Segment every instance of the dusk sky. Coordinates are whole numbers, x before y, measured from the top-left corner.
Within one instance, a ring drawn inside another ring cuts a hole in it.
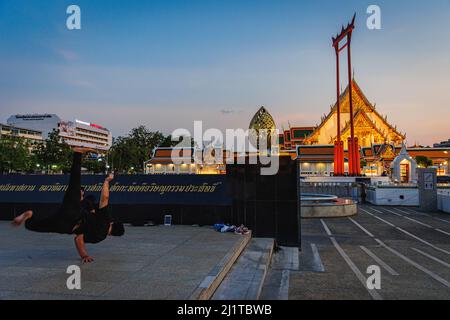
[[[408,144],[418,143],[428,145],[450,138],[450,0],[417,1],[405,0],[373,1],[353,1],[249,0],[196,0],[174,1],[76,0],[66,1],[0,0],[0,123],[15,113],[56,113],[66,120],[77,119],[99,123],[111,129],[115,137],[127,133],[131,128],[141,124],[168,134],[177,128],[192,128],[194,120],[204,120],[204,128],[247,128],[253,114],[264,104],[274,117],[279,127],[316,125],[335,101],[335,57],[330,38],[357,12],[357,24],[353,40],[353,65],[357,82],[380,113],[388,115],[388,121],[407,134]],[[82,29],[70,31],[66,28],[66,9],[71,3],[81,6]],[[382,12],[382,30],[367,30],[367,7],[372,4],[380,5]]]

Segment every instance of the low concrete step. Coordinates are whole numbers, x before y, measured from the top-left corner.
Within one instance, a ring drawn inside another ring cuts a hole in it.
[[[246,235],[238,236],[242,238],[241,239],[214,268],[190,296],[190,300],[210,300],[216,290],[222,282],[244,250],[248,245],[252,239],[252,232]]]
[[[270,265],[274,248],[274,239],[253,238],[243,252],[223,281],[217,289],[212,298],[214,300],[259,300],[263,284]]]

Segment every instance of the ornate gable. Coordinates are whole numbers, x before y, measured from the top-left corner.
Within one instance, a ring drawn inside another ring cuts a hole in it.
[[[369,146],[370,144],[367,137],[369,136],[373,143],[383,143],[387,141],[399,144],[406,138],[403,134],[399,133],[396,128],[387,122],[387,118],[380,115],[364,94],[355,80],[352,83],[353,93],[352,98],[354,107],[355,119],[355,135],[360,139],[362,143],[365,138],[366,142],[361,146]],[[337,115],[337,102],[331,109],[329,114],[323,118],[321,123],[309,136],[305,138],[304,143],[311,145],[315,144],[334,143],[336,136],[336,132],[330,132],[326,134],[330,141],[320,141],[320,137],[325,135],[321,132],[326,125],[328,121],[335,121],[333,115]],[[347,119],[350,112],[349,95],[349,87],[347,87],[340,97],[341,113],[347,115]],[[341,131],[343,136],[350,130],[348,122]],[[368,114],[371,115],[370,119]],[[359,127],[359,131],[356,130]]]
[[[385,159],[393,159],[397,156],[396,155],[393,150],[393,146],[389,145],[383,150],[384,151],[380,154],[380,158]]]
[[[360,146],[365,147],[371,146],[373,142],[374,143],[384,143],[387,139],[386,137],[375,124],[367,115],[363,109],[359,109],[355,115],[354,122],[355,136],[358,137]],[[345,143],[350,136],[350,123],[347,123],[341,132],[341,136],[344,142]],[[335,141],[336,137],[335,136],[332,140],[333,143]]]

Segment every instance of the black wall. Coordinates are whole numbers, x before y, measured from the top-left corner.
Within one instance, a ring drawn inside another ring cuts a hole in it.
[[[254,237],[275,237],[280,244],[300,246],[300,216],[297,163],[288,157],[279,157],[280,167],[277,175],[269,176],[261,176],[260,171],[263,166],[259,164],[227,165],[227,176],[176,175],[166,176],[155,175],[117,176],[114,185],[128,186],[127,190],[111,192],[111,208],[113,217],[127,223],[142,224],[149,221],[162,224],[165,215],[170,214],[174,224],[193,225],[191,224],[210,225],[221,222],[238,225],[243,224],[253,230]],[[0,220],[11,220],[21,212],[31,209],[43,216],[50,214],[57,210],[65,192],[46,191],[45,186],[61,186],[67,184],[68,176],[0,176]],[[167,191],[163,193],[155,192],[137,192],[130,187],[135,186],[146,186],[155,184],[165,186],[196,186],[213,185],[217,186],[213,192],[201,192],[191,191],[187,192]],[[82,176],[83,186],[100,186],[105,177],[99,176]],[[5,187],[12,186],[36,186],[32,191],[5,191]],[[100,192],[96,192],[98,199]]]
[[[279,157],[280,167],[277,175],[267,176],[261,175],[262,164],[236,164],[227,166],[227,185],[232,201],[232,220],[235,225],[242,224],[248,226],[252,230],[255,237],[275,237],[279,244],[291,246],[300,246],[301,242],[300,225],[300,214],[298,168],[297,162],[288,157]]]

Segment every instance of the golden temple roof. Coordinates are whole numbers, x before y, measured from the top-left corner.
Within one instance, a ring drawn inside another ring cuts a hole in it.
[[[354,111],[355,117],[360,114],[372,113],[376,114],[379,119],[394,133],[401,139],[405,139],[407,137],[405,135],[399,132],[395,126],[393,126],[387,122],[387,118],[378,113],[375,107],[367,98],[355,80],[353,79],[351,84],[353,91]],[[319,126],[317,126],[313,133],[306,137],[305,142],[312,142],[321,129],[325,124],[337,111],[337,103],[331,106],[331,109],[327,116],[325,116]],[[349,85],[341,94],[340,99],[341,113],[349,113]],[[344,124],[341,133],[347,130],[349,124]],[[375,124],[371,121],[377,130],[379,130]]]

